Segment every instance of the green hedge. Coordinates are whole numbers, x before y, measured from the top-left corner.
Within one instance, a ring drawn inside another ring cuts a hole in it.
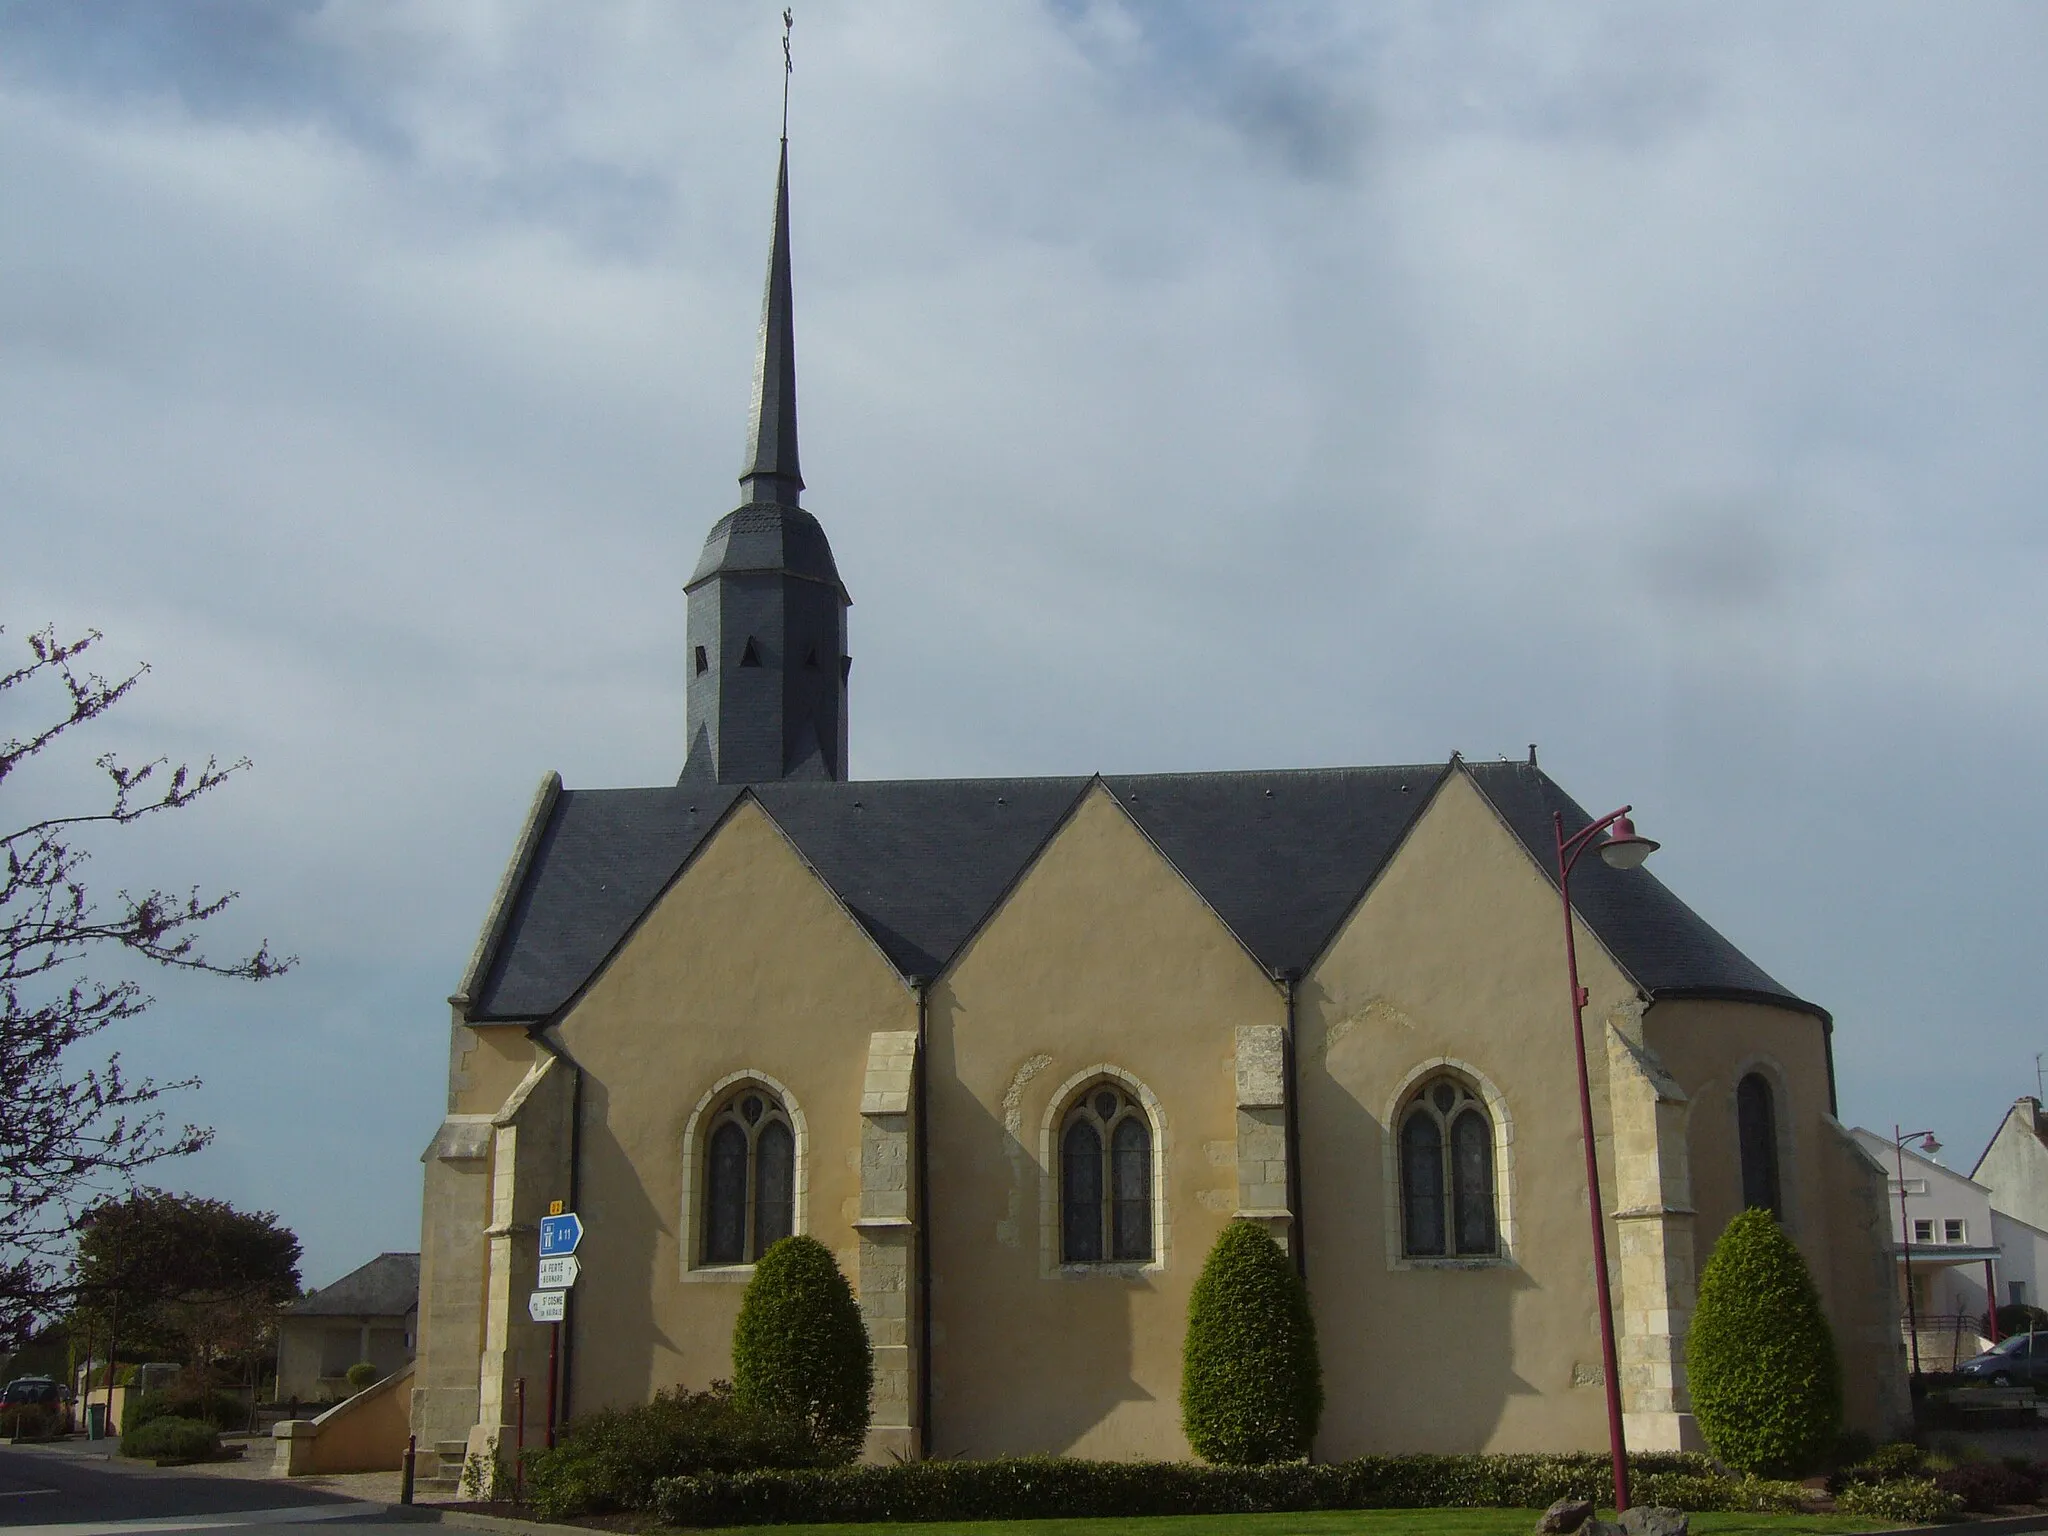
[[[166,1389],[140,1395],[126,1406],[121,1427],[125,1433],[160,1418],[179,1418],[204,1420],[223,1429],[240,1430],[249,1428],[251,1409],[237,1397],[224,1393],[210,1393],[202,1397]]]
[[[690,1526],[955,1520],[1099,1518],[1378,1508],[1465,1507],[1542,1508],[1561,1498],[1601,1498],[1610,1485],[1609,1464],[1601,1455],[1380,1456],[1330,1464],[1283,1463],[1260,1466],[1215,1466],[1189,1462],[1120,1462],[1041,1457],[977,1461],[938,1461],[676,1477],[654,1483],[651,1508],[667,1523]],[[1702,1509],[1710,1492],[1716,1501],[1774,1499],[1773,1508],[1797,1508],[1795,1487],[1719,1478],[1709,1457],[1655,1453],[1631,1458],[1640,1500],[1659,1500],[1668,1486]],[[1756,1508],[1757,1502],[1716,1503],[1716,1507]]]
[[[1933,1481],[1924,1479],[1904,1479],[1880,1483],[1855,1483],[1844,1488],[1836,1497],[1836,1511],[1911,1525],[1958,1520],[1963,1514],[1963,1499],[1938,1488]]]
[[[1250,1221],[1233,1219],[1220,1234],[1191,1293],[1184,1346],[1181,1400],[1183,1429],[1195,1453],[1211,1462],[1244,1465],[1296,1460],[1309,1454],[1324,1404],[1315,1328],[1306,1291],[1293,1264],[1266,1230]]]
[[[218,1435],[213,1426],[200,1420],[174,1417],[159,1417],[123,1433],[120,1443],[120,1455],[149,1459],[203,1460],[217,1455],[220,1449]]]

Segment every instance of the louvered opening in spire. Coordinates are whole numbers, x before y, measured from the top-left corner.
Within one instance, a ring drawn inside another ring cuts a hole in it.
[[[796,506],[803,483],[799,468],[788,197],[788,154],[786,137],[782,142],[771,253],[762,309],[749,446],[752,461],[740,478],[748,501]]]

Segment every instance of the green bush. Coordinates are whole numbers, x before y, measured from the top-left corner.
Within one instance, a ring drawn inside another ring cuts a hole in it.
[[[1221,1232],[1190,1295],[1180,1399],[1183,1429],[1194,1452],[1215,1464],[1250,1465],[1305,1458],[1311,1449],[1324,1401],[1315,1329],[1304,1284],[1280,1247],[1262,1226],[1235,1219]]]
[[[815,1238],[800,1234],[774,1243],[757,1263],[740,1308],[733,1339],[734,1399],[750,1411],[802,1424],[826,1462],[850,1462],[861,1449],[870,1420],[872,1353],[857,1301],[827,1247]]]
[[[1174,1462],[1118,1462],[1042,1457],[979,1461],[933,1461],[675,1477],[655,1484],[650,1507],[668,1524],[709,1527],[759,1524],[1075,1518],[1122,1519],[1150,1516],[1385,1508],[1473,1507],[1542,1508],[1561,1498],[1602,1498],[1609,1487],[1610,1467],[1603,1455],[1381,1456],[1327,1464],[1296,1462],[1243,1466]],[[1661,1477],[1682,1476],[1703,1485],[1717,1480],[1713,1461],[1701,1455],[1649,1454],[1629,1458],[1641,1486],[1655,1490]],[[1724,1478],[1718,1482],[1735,1491],[1752,1486]]]
[[[124,1432],[161,1418],[183,1418],[204,1420],[222,1429],[241,1430],[249,1427],[251,1412],[250,1407],[233,1395],[217,1392],[195,1397],[172,1389],[141,1394],[126,1406],[121,1427]]]
[[[1748,1476],[1738,1478],[1680,1473],[1654,1473],[1632,1480],[1631,1497],[1633,1504],[1672,1506],[1692,1513],[1723,1512],[1797,1513],[1805,1509],[1811,1492],[1797,1482],[1769,1480]]]
[[[1697,1306],[1687,1338],[1687,1366],[1693,1409],[1709,1445],[1731,1468],[1754,1473],[1800,1474],[1821,1460],[1834,1444],[1841,1426],[1842,1388],[1832,1336],[1804,1260],[1769,1211],[1754,1207],[1736,1216],[1723,1231],[1701,1276]]]
[[[1871,1453],[1866,1463],[1879,1474],[1874,1481],[1885,1481],[1920,1475],[1925,1463],[1925,1454],[1921,1447],[1910,1441],[1897,1441],[1885,1444]]]
[[[367,1361],[362,1361],[350,1366],[345,1373],[345,1379],[352,1390],[356,1392],[362,1391],[381,1379],[381,1374],[375,1365]]]
[[[174,1417],[159,1417],[125,1432],[119,1441],[122,1456],[166,1460],[203,1460],[217,1455],[220,1447],[217,1431],[203,1420]]]
[[[1963,1501],[1954,1494],[1944,1492],[1930,1479],[1908,1478],[1879,1483],[1854,1483],[1844,1487],[1835,1499],[1838,1512],[1892,1521],[1908,1525],[1958,1520],[1962,1517]]]
[[[643,1510],[651,1505],[653,1486],[658,1479],[768,1467],[803,1467],[817,1464],[820,1455],[801,1425],[739,1405],[729,1383],[716,1382],[708,1392],[692,1393],[682,1388],[658,1392],[651,1403],[630,1408],[601,1410],[572,1422],[558,1448],[527,1453],[526,1482],[534,1510],[542,1519]]]

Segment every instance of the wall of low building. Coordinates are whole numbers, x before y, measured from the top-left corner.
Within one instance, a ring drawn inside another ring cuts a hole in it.
[[[693,1117],[714,1110],[729,1086],[750,1076],[784,1093],[798,1123],[797,1225],[830,1247],[850,1281],[858,1274],[863,1082],[874,1032],[917,1030],[916,996],[758,806],[744,800],[661,898],[558,1027],[562,1047],[584,1072],[577,1207],[585,1228],[570,1326],[572,1412],[647,1400],[655,1390],[683,1384],[695,1390],[731,1376],[731,1332],[750,1267],[701,1265],[697,1213],[685,1210],[688,1190],[701,1187],[701,1146],[685,1146]]]
[[[1994,1208],[1991,1219],[1994,1243],[2002,1250],[1996,1273],[1999,1306],[2008,1305],[2016,1300],[2037,1307],[2048,1307],[2043,1298],[2048,1295],[2048,1232],[2016,1216]],[[2024,1289],[2016,1296],[2011,1288],[2015,1281]]]
[[[1331,1459],[1377,1452],[1590,1449],[1605,1444],[1604,1401],[1582,1166],[1580,1123],[1556,891],[1468,779],[1452,775],[1301,988],[1297,1010],[1302,1219],[1328,1399],[1316,1455]],[[1444,1067],[1493,1095],[1505,1256],[1501,1262],[1429,1263],[1401,1259],[1393,1126],[1403,1092]],[[1613,1190],[1605,1111],[1606,1053],[1598,1047],[1604,1018],[1633,999],[1632,990],[1582,926],[1579,936],[1604,1178]]]
[[[1285,1025],[1284,995],[1101,787],[1090,792],[930,995],[927,1048],[932,1279],[932,1451],[943,1456],[1055,1452],[1108,1458],[1187,1456],[1177,1398],[1189,1291],[1222,1227],[1240,1207],[1239,1136],[1263,1147],[1256,1119],[1241,1128],[1236,1075],[1238,1027]],[[1104,1075],[1151,1106],[1156,1163],[1154,1262],[1128,1266],[1063,1266],[1058,1248],[1056,1121],[1083,1085]]]
[[[413,1358],[407,1317],[380,1315],[314,1315],[280,1318],[278,1336],[277,1401],[337,1401],[352,1394],[346,1378],[349,1367],[364,1361],[375,1366],[380,1380],[403,1368]]]

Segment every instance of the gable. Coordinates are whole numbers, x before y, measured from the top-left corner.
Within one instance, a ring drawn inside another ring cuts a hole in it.
[[[746,1012],[748,999],[775,996],[790,1016],[860,1016],[856,997],[885,1008],[904,995],[893,966],[752,796],[742,798],[594,976],[563,1020],[568,1033],[595,1017],[678,1018],[687,998],[702,1006]]]
[[[1390,974],[1400,975],[1399,993],[1418,1005],[1440,995],[1479,1017],[1516,1018],[1529,1004],[1532,982],[1555,975],[1560,997],[1564,989],[1560,913],[1555,889],[1468,775],[1454,772],[1444,779],[1310,974],[1339,991],[1369,994]],[[1582,981],[1597,995],[1634,992],[1634,981],[1580,921],[1578,939]],[[1536,1009],[1546,1017],[1553,1008],[1550,987],[1536,986]]]
[[[1269,997],[1271,982],[1260,963],[1185,877],[1148,838],[1104,783],[1092,786],[943,974],[956,990],[966,977],[1002,971],[1006,993],[1033,998],[1033,1007],[1057,1011],[1056,999],[1075,988],[1099,988],[1109,973],[1136,983],[1142,996],[1147,975],[1160,979],[1159,996],[1181,987],[1208,990],[1249,984]]]

